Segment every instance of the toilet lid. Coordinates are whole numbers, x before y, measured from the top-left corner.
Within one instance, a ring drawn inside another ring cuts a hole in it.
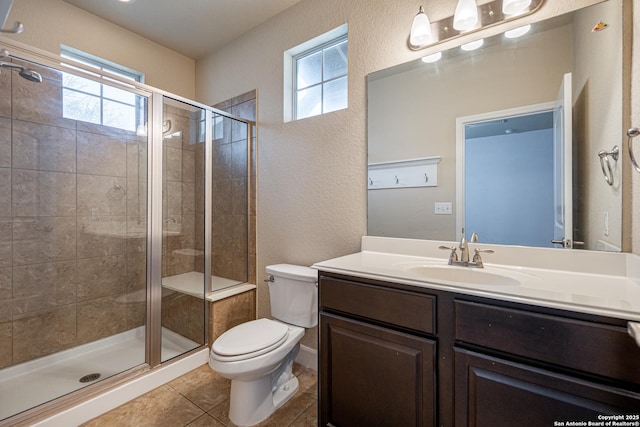
[[[288,328],[285,324],[268,319],[258,319],[253,321],[247,322],[234,327],[221,335],[214,343],[212,347],[213,351],[219,355],[224,356],[234,356],[258,352],[261,350],[273,348],[285,341],[288,332]]]

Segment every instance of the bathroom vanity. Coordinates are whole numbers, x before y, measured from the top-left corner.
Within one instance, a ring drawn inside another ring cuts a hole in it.
[[[361,253],[318,263],[320,298],[320,426],[496,426],[519,425],[551,426],[577,422],[606,422],[614,419],[640,424],[640,347],[627,331],[628,323],[640,322],[640,282],[637,275],[637,257],[627,255],[492,246],[501,264],[485,262],[487,268],[471,272],[446,265],[446,257],[436,249],[440,242],[364,237]],[[513,263],[520,256],[533,254],[536,262]],[[594,267],[596,258],[608,267]]]

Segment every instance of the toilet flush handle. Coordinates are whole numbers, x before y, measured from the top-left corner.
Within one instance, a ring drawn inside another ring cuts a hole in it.
[[[630,336],[634,338],[638,346],[640,346],[640,323],[634,322],[628,322],[627,327],[628,325],[627,330]]]
[[[274,276],[273,275],[269,275],[269,277],[263,281],[268,283],[270,282],[274,282],[275,280]]]

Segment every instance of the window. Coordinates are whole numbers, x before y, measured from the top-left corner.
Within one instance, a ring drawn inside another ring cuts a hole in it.
[[[340,27],[297,47],[285,52],[285,71],[290,65],[291,77],[285,84],[285,97],[290,89],[291,106],[290,110],[285,109],[285,121],[302,119],[346,108],[348,104],[347,76],[348,72],[348,47],[347,24]]]
[[[144,122],[144,110],[139,97],[134,93],[109,84],[86,78],[70,73],[63,73],[62,79],[63,87],[63,117],[117,128],[132,131],[136,131],[138,125]],[[138,82],[143,82],[143,74],[96,57],[66,46],[61,46],[61,57],[72,59],[93,68],[110,72],[126,79]],[[101,78],[106,81],[116,81],[105,77]],[[95,76],[100,76],[96,72]]]

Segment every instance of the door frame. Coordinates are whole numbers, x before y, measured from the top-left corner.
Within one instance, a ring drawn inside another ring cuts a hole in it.
[[[466,138],[465,133],[465,126],[468,124],[503,119],[552,111],[557,107],[557,101],[551,101],[542,103],[476,114],[456,118],[456,241],[461,240],[465,223],[465,142]]]

